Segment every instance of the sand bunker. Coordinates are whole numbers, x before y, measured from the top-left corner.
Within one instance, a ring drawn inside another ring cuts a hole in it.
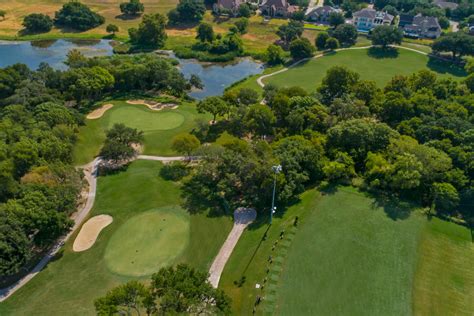
[[[90,218],[82,227],[74,242],[73,247],[73,251],[78,252],[85,251],[93,246],[101,230],[113,222],[113,218],[109,215],[100,215]]]
[[[165,109],[174,109],[178,108],[178,105],[173,103],[160,103],[155,101],[147,100],[127,100],[126,103],[136,105],[143,105],[147,106],[150,110],[159,111]]]
[[[113,104],[105,104],[100,107],[101,108],[96,109],[87,115],[86,119],[97,119],[103,116],[104,113],[108,110],[113,107]]]

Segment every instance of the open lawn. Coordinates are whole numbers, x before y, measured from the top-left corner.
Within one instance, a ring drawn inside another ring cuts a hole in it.
[[[90,216],[109,213],[113,218],[113,222],[102,231],[93,247],[86,251],[78,253],[72,252],[72,246],[75,236],[71,238],[58,258],[52,262],[39,274],[5,302],[0,304],[0,315],[95,315],[93,300],[103,295],[112,287],[133,278],[116,272],[117,265],[126,268],[126,274],[134,274],[144,267],[150,268],[151,256],[156,260],[162,260],[171,263],[185,262],[199,269],[207,271],[232,227],[231,217],[209,217],[205,214],[188,214],[176,206],[181,204],[179,185],[162,179],[158,174],[162,164],[158,162],[138,160],[132,163],[126,171],[99,178],[96,202]],[[171,244],[163,246],[159,229],[172,232],[175,224],[188,232],[185,237],[181,232],[178,238],[186,245],[183,249],[171,250]],[[117,262],[111,269],[106,255],[110,249],[117,249],[117,241],[125,244],[119,257],[114,257]],[[127,265],[130,260],[135,260],[140,267],[133,271],[131,265]],[[168,260],[159,256],[163,251],[175,259]],[[139,245],[132,243],[138,238],[144,243]],[[148,230],[151,235],[145,236],[142,230]],[[155,225],[157,232],[150,232]],[[157,270],[161,262],[155,262]],[[171,223],[164,225],[169,218]]]
[[[402,203],[392,203],[376,200],[352,188],[342,187],[322,196],[317,190],[311,190],[302,194],[300,202],[287,209],[283,216],[277,216],[268,231],[266,240],[262,240],[268,225],[254,225],[244,232],[224,271],[220,286],[233,297],[234,314],[251,314],[257,294],[266,298],[257,308],[257,314],[310,315],[472,315],[474,308],[472,301],[474,282],[472,267],[474,251],[468,230],[464,227],[436,219],[429,221],[416,209]],[[297,229],[292,226],[295,216],[300,217]],[[235,282],[246,276],[244,284],[240,287]],[[264,285],[263,291],[254,287],[256,283]],[[285,231],[283,239],[278,238],[281,231]],[[274,251],[271,245],[278,241]],[[272,264],[267,260],[272,256]]]
[[[345,66],[354,71],[358,72],[363,80],[374,80],[381,88],[395,75],[407,75],[422,69],[428,69],[437,73],[442,77],[451,76],[455,78],[459,78],[465,75],[465,72],[460,68],[438,61],[432,60],[427,56],[414,52],[402,49],[394,50],[388,53],[382,53],[368,49],[362,49],[358,50],[349,50],[332,53],[325,56],[304,62],[287,71],[265,79],[264,83],[271,83],[281,86],[289,86],[297,84],[309,91],[314,91],[319,84],[329,68],[336,66]]]
[[[208,116],[204,114],[198,114],[193,104],[184,102],[179,105],[178,109],[155,111],[149,109],[143,105],[132,105],[122,101],[111,101],[115,105],[106,112],[101,118],[93,120],[86,120],[86,125],[81,127],[79,134],[78,141],[74,149],[74,162],[79,165],[90,162],[99,152],[105,138],[105,131],[116,123],[122,123],[130,127],[136,128],[144,132],[144,154],[168,156],[175,154],[171,148],[171,141],[173,136],[181,132],[188,132],[192,130],[195,125],[195,119],[199,117],[208,119]]]

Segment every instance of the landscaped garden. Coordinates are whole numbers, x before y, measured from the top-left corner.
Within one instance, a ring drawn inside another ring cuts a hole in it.
[[[273,313],[285,315],[292,314],[370,314],[385,315],[442,313],[440,314],[468,314],[473,308],[471,297],[474,292],[474,276],[469,267],[474,255],[469,230],[461,226],[436,219],[427,220],[420,210],[404,203],[376,200],[352,188],[342,187],[321,194],[313,189],[303,194],[300,202],[276,217],[269,229],[267,225],[256,226],[245,232],[226,268],[221,283],[222,288],[234,298],[233,307],[236,313],[247,314],[251,313],[258,296],[265,297],[256,309],[257,314]],[[299,224],[296,229],[293,224],[297,216]],[[257,283],[263,286],[263,290],[254,288]],[[262,239],[267,230],[266,240]],[[273,251],[274,241],[278,241]],[[244,283],[239,283],[245,275]],[[285,232],[282,239],[279,234]]]
[[[126,171],[98,178],[97,197],[91,215],[106,214],[113,216],[113,222],[102,231],[93,247],[83,252],[72,252],[72,245],[76,235],[69,240],[61,254],[31,281],[0,306],[0,315],[20,314],[27,315],[95,315],[93,302],[112,287],[136,277],[145,278],[166,264],[187,263],[201,270],[207,270],[231,228],[232,222],[230,217],[209,217],[205,214],[190,214],[181,209],[180,189],[178,184],[164,179],[159,176],[162,163],[150,161],[134,161]]]
[[[99,119],[86,119],[86,125],[80,128],[79,139],[75,147],[74,152],[75,163],[79,165],[90,162],[99,152],[105,138],[105,131],[116,123],[122,123],[129,127],[135,128],[144,132],[144,143],[143,154],[169,156],[176,154],[171,148],[172,137],[181,132],[190,132],[196,125],[196,118],[208,119],[210,116],[203,114],[198,114],[194,104],[180,101],[180,105],[175,109],[165,109],[158,111],[149,109],[144,105],[139,105],[129,104],[124,101],[112,101],[113,107],[109,109]]]

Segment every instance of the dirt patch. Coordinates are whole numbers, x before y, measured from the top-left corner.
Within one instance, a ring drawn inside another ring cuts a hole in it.
[[[150,110],[157,111],[159,111],[165,109],[177,109],[179,105],[172,103],[162,103],[149,100],[127,100],[126,103],[136,105],[143,105],[147,106]]]
[[[113,219],[110,215],[104,215],[100,215],[90,218],[82,227],[74,242],[73,247],[73,251],[78,252],[85,251],[93,246],[101,230],[107,226],[112,223]]]
[[[108,110],[113,107],[113,104],[105,104],[100,107],[101,108],[96,109],[88,114],[86,117],[88,119],[97,119],[103,116],[104,113]]]

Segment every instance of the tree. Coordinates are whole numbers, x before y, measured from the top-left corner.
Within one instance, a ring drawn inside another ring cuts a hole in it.
[[[343,24],[338,26],[337,26],[333,33],[332,32],[332,36],[338,40],[341,45],[348,45],[350,46],[355,44],[357,40],[358,33],[356,28],[354,25],[350,24]]]
[[[199,139],[195,136],[191,134],[187,133],[182,133],[173,137],[171,146],[173,150],[177,151],[179,153],[183,153],[190,157],[195,150],[199,148],[200,144],[200,143]]]
[[[320,32],[317,36],[315,40],[315,45],[318,50],[322,50],[326,49],[326,42],[328,38],[329,40],[329,34],[326,32]]]
[[[171,10],[168,14],[169,23],[173,25],[177,24],[186,23],[195,23],[201,21],[206,9],[205,5],[203,0],[180,0],[176,8],[176,9]]]
[[[129,29],[129,33],[132,44],[139,45],[160,48],[164,46],[167,36],[165,30],[166,22],[166,18],[162,15],[158,13],[154,14],[144,14],[142,21],[139,25],[138,29],[133,28]]]
[[[311,44],[309,40],[306,38],[300,38],[292,41],[290,45],[290,53],[293,59],[297,60],[312,57],[314,53],[314,48]]]
[[[68,52],[66,57],[67,57],[66,61],[64,63],[70,67],[71,68],[75,68],[86,67],[88,64],[88,59],[80,50],[76,49],[73,49]]]
[[[464,82],[468,88],[471,92],[472,93],[474,93],[474,73],[471,73],[464,81]]]
[[[345,19],[343,15],[341,13],[335,12],[331,12],[328,18],[328,20],[329,24],[334,28],[345,23]]]
[[[196,38],[200,40],[202,42],[212,42],[214,39],[214,32],[211,24],[203,22],[204,23],[200,23],[197,29],[197,33]]]
[[[273,130],[273,125],[277,121],[271,109],[266,105],[260,104],[256,104],[249,107],[244,119],[245,125],[248,130],[258,136],[263,136],[272,134]]]
[[[249,88],[242,88],[238,91],[237,96],[237,102],[242,105],[249,105],[257,103],[259,100],[259,96],[258,92],[253,89]]]
[[[55,14],[55,21],[58,25],[68,27],[79,30],[83,31],[99,26],[105,22],[105,18],[102,16],[90,10],[90,8],[83,4],[77,1],[72,1],[64,4],[62,8],[57,12]]]
[[[2,19],[3,20],[4,20],[6,15],[6,11],[5,10],[1,10],[0,8],[0,16]]]
[[[474,55],[474,37],[471,36],[461,31],[454,33],[448,33],[442,36],[435,40],[432,46],[433,51],[437,53],[444,52],[451,52],[453,59],[460,58],[465,55]]]
[[[375,27],[372,31],[371,37],[373,45],[381,45],[384,49],[388,46],[394,44],[401,44],[403,36],[402,32],[397,28],[393,26],[382,25]]]
[[[38,33],[49,32],[51,29],[53,25],[53,21],[52,20],[49,16],[39,13],[35,13],[25,16],[25,17],[23,21],[23,25],[28,33]]]
[[[128,15],[138,15],[143,13],[144,11],[144,5],[139,1],[141,0],[129,0],[131,1],[127,2],[120,3],[120,10],[123,14]]]
[[[106,296],[98,299],[94,303],[98,315],[104,316],[111,315],[120,315],[124,314],[131,315],[133,310],[139,316],[141,310],[147,310],[147,314],[153,310],[153,301],[152,294],[149,288],[137,281],[130,281],[107,292]]]
[[[442,16],[438,18],[438,21],[441,28],[446,30],[447,29],[449,28],[450,24],[450,22],[448,18],[444,16]]]
[[[302,35],[304,28],[304,23],[301,21],[290,20],[288,24],[280,26],[277,31],[277,34],[285,44],[286,46],[294,40],[298,38]]]
[[[233,24],[237,27],[237,28],[240,34],[244,34],[247,33],[249,21],[248,18],[244,17],[242,17]]]
[[[115,33],[119,31],[118,25],[117,27],[115,24],[108,24],[106,28],[106,30],[108,33],[112,33],[113,36],[115,36]]]
[[[229,112],[229,107],[227,103],[220,97],[215,96],[211,96],[201,101],[197,104],[197,109],[199,113],[210,112],[213,116],[213,121],[211,122],[215,122],[216,120],[217,115],[223,115]]]
[[[284,52],[283,50],[280,46],[272,44],[267,47],[267,49],[265,55],[265,59],[269,65],[274,65],[283,64],[285,61]]]
[[[15,217],[0,210],[0,273],[4,276],[10,275],[18,272],[27,262],[31,256],[31,243],[28,237],[22,228],[22,223]]]
[[[127,127],[123,124],[117,123],[112,126],[112,128],[106,132],[106,139],[103,147],[100,154],[104,160],[110,160],[116,163],[122,161],[126,161],[130,159],[136,155],[136,150],[132,145],[142,143],[143,139],[143,132],[137,130],[133,128]]]
[[[338,48],[339,48],[339,42],[336,38],[332,37],[331,37],[327,39],[326,44],[326,48],[330,50],[334,50]]]
[[[242,3],[239,7],[238,11],[238,15],[245,18],[249,18],[252,14],[252,11],[247,3]]]
[[[355,72],[354,72],[343,66],[333,66],[327,71],[325,76],[322,81],[322,83],[318,90],[321,94],[323,98],[323,103],[328,104],[334,99],[340,97],[349,92],[354,85],[359,81],[359,75]]]
[[[449,183],[441,182],[443,183],[433,183],[433,198],[434,196],[433,202],[435,206],[436,210],[443,212],[450,213],[452,214],[459,205],[460,199],[458,192],[454,186]]]
[[[105,91],[113,87],[115,81],[114,78],[106,68],[95,66],[90,68],[86,67],[76,68],[71,69],[64,74],[62,83],[65,91],[78,100],[91,99],[96,99]]]

